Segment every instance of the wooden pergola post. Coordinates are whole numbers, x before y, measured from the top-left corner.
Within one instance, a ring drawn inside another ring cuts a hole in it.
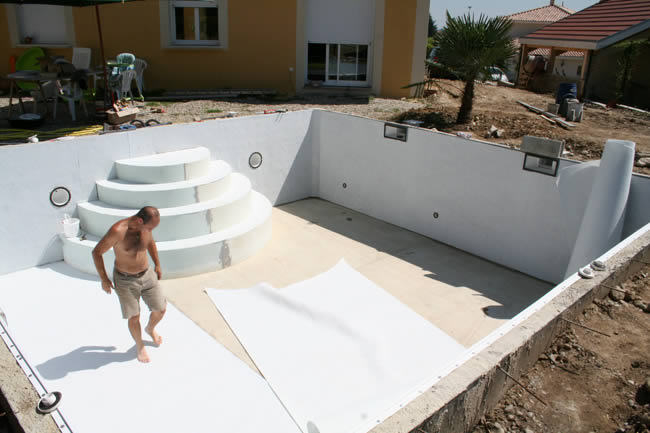
[[[578,98],[584,98],[584,93],[586,82],[587,72],[588,74],[589,61],[593,50],[585,50],[583,56],[583,61],[580,79],[580,83],[578,91]]]
[[[522,73],[525,74],[524,67],[527,62],[528,54],[530,52],[530,48],[527,44],[522,44],[520,49],[521,49],[520,63],[519,65],[518,74],[516,82],[519,86],[521,82],[521,81],[523,77]]]
[[[551,74],[551,75],[554,74],[555,59],[556,59],[558,51],[555,47],[551,47],[550,55],[548,65],[547,72]]]

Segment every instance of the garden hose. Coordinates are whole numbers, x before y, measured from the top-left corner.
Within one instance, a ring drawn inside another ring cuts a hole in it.
[[[50,131],[42,131],[22,129],[0,129],[0,140],[13,140],[26,139],[31,136],[36,135],[40,137],[44,137],[49,139],[64,136],[70,136],[72,137],[96,134],[104,128],[100,125],[93,125],[93,126],[78,128],[80,127],[63,128]]]

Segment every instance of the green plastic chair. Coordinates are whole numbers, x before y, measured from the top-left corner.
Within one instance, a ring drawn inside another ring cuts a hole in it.
[[[16,71],[26,71],[31,70],[40,71],[40,62],[37,58],[45,56],[45,52],[39,47],[33,47],[26,50],[19,58],[16,62]],[[34,83],[24,82],[19,81],[17,84],[21,90],[29,91],[38,88],[38,85]]]

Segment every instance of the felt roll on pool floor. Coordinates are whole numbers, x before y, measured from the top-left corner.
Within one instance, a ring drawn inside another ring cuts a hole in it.
[[[74,433],[129,433],[228,432],[257,433],[261,432],[298,433],[298,428],[269,387],[266,381],[170,304],[163,320],[157,328],[164,340],[160,347],[146,346],[152,362],[143,365],[137,361],[135,347],[121,314],[117,296],[104,293],[98,278],[76,271],[62,262],[0,276],[0,306],[6,314],[9,332],[24,356],[48,391],[59,391],[64,394],[59,408]],[[141,324],[145,327],[148,317],[148,309],[142,304]]]
[[[310,279],[282,288],[275,288],[268,284],[260,284],[249,289],[233,290],[208,289],[207,292],[246,350],[304,433],[358,433],[367,432],[426,390],[464,354],[466,349],[452,338],[341,260],[331,269]]]

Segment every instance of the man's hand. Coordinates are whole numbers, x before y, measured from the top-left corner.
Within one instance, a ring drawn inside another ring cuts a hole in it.
[[[156,265],[158,266],[155,266],[155,271],[157,275],[159,281],[161,279],[162,275],[162,273],[160,265]]]
[[[107,294],[111,294],[111,290],[113,287],[113,283],[109,280],[111,279],[103,279],[101,283],[102,287],[102,288]]]

